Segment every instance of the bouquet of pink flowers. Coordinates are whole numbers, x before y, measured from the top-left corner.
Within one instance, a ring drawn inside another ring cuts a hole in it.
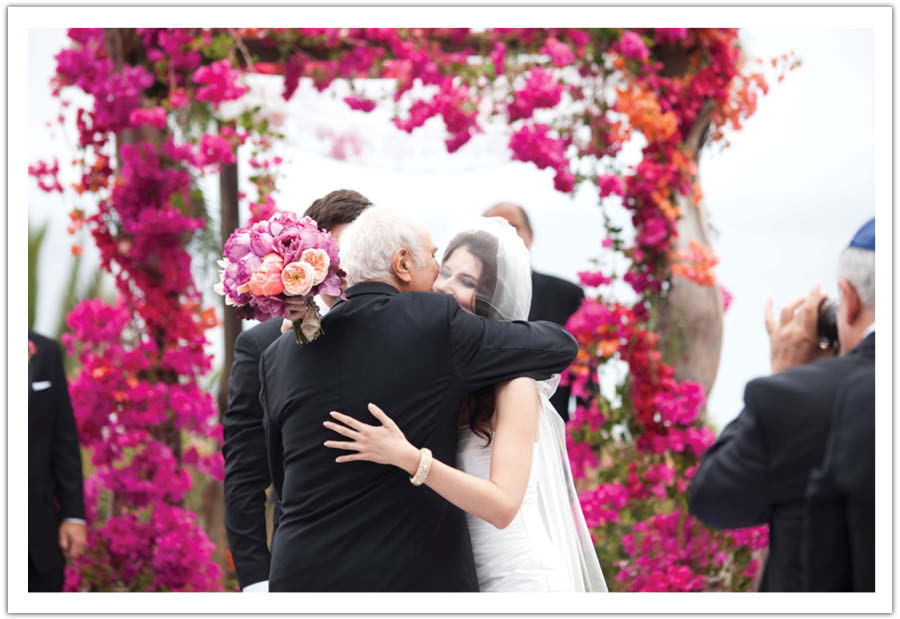
[[[226,305],[234,305],[242,318],[265,321],[275,317],[287,318],[289,311],[285,301],[289,297],[302,297],[307,302],[307,309],[301,321],[295,321],[293,327],[298,344],[308,343],[322,334],[318,309],[312,298],[317,294],[322,293],[333,296],[341,296],[344,273],[339,267],[338,247],[329,232],[318,229],[316,222],[308,217],[299,217],[291,212],[279,212],[267,219],[246,227],[236,229],[225,244],[222,259],[217,263],[222,267],[220,280],[214,290],[224,296]]]

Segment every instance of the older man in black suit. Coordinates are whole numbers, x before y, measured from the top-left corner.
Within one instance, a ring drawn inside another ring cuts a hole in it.
[[[52,340],[29,330],[28,446],[28,506],[29,592],[59,592],[63,589],[65,559],[73,559],[80,555],[86,543],[85,515],[81,458],[77,430],[64,373],[60,346]]]
[[[804,589],[810,591],[854,591],[871,592],[875,590],[875,324],[874,306],[875,294],[875,227],[873,219],[860,230],[841,262],[844,277],[840,281],[841,303],[837,311],[837,321],[842,350],[853,349],[849,356],[857,356],[852,370],[841,379],[832,415],[832,427],[822,464],[812,471],[806,491],[807,503],[804,522]]]
[[[557,277],[545,274],[532,270],[532,299],[528,321],[546,320],[564,326],[570,317],[576,312],[584,298],[584,291],[577,285]],[[527,212],[519,205],[508,202],[499,202],[483,213],[487,217],[502,217],[514,227],[529,249],[534,239],[534,233]],[[568,386],[560,386],[551,398],[551,402],[564,421],[569,421],[569,406],[571,390]]]
[[[229,403],[223,417],[225,472],[225,525],[239,584],[245,592],[267,592],[270,556],[267,540],[265,509],[266,501],[265,490],[272,482],[266,458],[266,445],[262,411],[259,400],[259,359],[263,351],[281,335],[282,319],[273,319],[241,333],[235,343],[235,356],[228,383]],[[320,228],[330,231],[338,243],[343,230],[372,204],[368,199],[353,190],[336,190],[312,203],[304,214],[315,219]],[[280,511],[276,495],[274,518],[276,526]],[[336,299],[323,297],[323,304],[329,308]]]
[[[322,445],[334,435],[322,425],[332,409],[369,422],[368,401],[387,408],[412,444],[427,445],[441,462],[455,463],[459,408],[467,393],[520,375],[542,380],[568,366],[578,351],[575,339],[554,323],[499,322],[466,313],[452,296],[430,292],[438,270],[434,246],[426,229],[402,215],[377,206],[364,212],[345,234],[340,259],[348,274],[347,300],[338,302],[323,320],[324,336],[299,348],[288,333],[262,353],[260,372],[273,482],[282,498],[282,517],[272,543],[271,591],[478,591],[478,586],[465,514],[430,490],[414,486],[401,470],[362,461],[348,467],[334,463],[334,453]]]
[[[864,227],[840,258],[838,278],[842,298],[838,316],[841,357],[821,359],[817,333],[818,307],[824,296],[816,287],[808,296],[786,307],[777,325],[768,306],[766,324],[771,338],[772,376],[753,380],[745,386],[745,409],[722,432],[713,446],[705,454],[688,490],[689,511],[710,527],[730,529],[769,523],[769,555],[760,587],[764,591],[800,591],[810,587],[810,580],[819,582],[818,588],[847,587],[852,577],[822,577],[861,569],[860,584],[871,587],[874,569],[874,500],[866,489],[874,485],[873,434],[862,440],[852,437],[852,450],[837,446],[833,461],[842,462],[851,451],[872,475],[857,475],[867,484],[858,497],[844,485],[840,469],[835,477],[827,459],[823,471],[810,477],[814,469],[822,466],[834,418],[873,417],[873,400],[862,403],[874,390],[874,222],[871,222],[871,250],[859,234],[866,236]],[[825,516],[809,510],[815,500],[835,511]],[[851,563],[849,543],[862,537],[858,554]],[[840,533],[839,537],[820,534],[826,531]],[[814,557],[815,564],[808,564],[805,554]],[[860,509],[840,511],[854,504]],[[812,517],[813,527],[803,524]],[[804,537],[814,537],[804,546]]]

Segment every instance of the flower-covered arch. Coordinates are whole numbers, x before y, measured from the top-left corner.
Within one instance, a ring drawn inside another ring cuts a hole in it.
[[[254,220],[267,218],[278,209],[273,196],[281,161],[269,152],[279,133],[251,110],[227,121],[217,112],[223,103],[242,100],[245,72],[281,75],[285,100],[301,88],[327,89],[334,80],[348,80],[354,91],[344,99],[349,109],[367,113],[380,104],[395,106],[394,126],[410,133],[434,117],[444,122],[446,150],[456,152],[489,122],[508,126],[510,158],[552,170],[555,189],[570,194],[580,183],[594,183],[600,208],[621,203],[631,214],[635,238],[610,225],[596,233],[630,265],[622,278],[635,290],[637,302],[624,304],[609,297],[615,272],[580,272],[581,282],[593,291],[567,325],[582,348],[567,377],[580,401],[567,433],[573,470],[583,486],[582,502],[608,580],[616,590],[740,590],[748,588],[759,566],[751,554],[767,544],[765,530],[724,534],[706,529],[686,513],[684,494],[699,457],[714,437],[699,415],[705,400],[704,384],[679,379],[660,348],[660,326],[677,307],[667,302],[678,282],[708,289],[721,322],[722,301],[711,270],[716,260],[702,238],[680,234],[703,198],[697,178],[697,156],[704,142],[720,141],[752,114],[767,81],[742,55],[736,29],[434,29],[70,29],[71,44],[57,55],[54,96],[75,87],[94,97],[90,106],[76,111],[80,180],[70,190],[97,196],[98,208],[70,212],[75,229],[86,225],[100,251],[103,268],[114,275],[120,298],[113,307],[95,299],[80,304],[69,316],[65,343],[81,364],[71,389],[82,444],[90,450],[93,473],[86,482],[90,549],[68,574],[68,589],[217,590],[223,586],[212,543],[183,499],[197,475],[222,479],[221,428],[212,398],[197,382],[211,367],[204,330],[217,324],[215,309],[205,308],[191,272],[190,237],[205,226],[198,177],[218,172],[235,195],[237,149],[253,149],[249,210]],[[613,399],[602,397],[596,387],[597,370],[611,361],[627,364],[628,376]],[[28,169],[44,191],[62,191],[57,166],[39,162]],[[638,133],[645,142],[638,165],[625,170],[615,156]],[[368,78],[385,78],[392,87],[384,102],[370,98],[359,85]],[[797,64],[786,55],[772,64],[781,73]],[[238,224],[236,211],[222,219],[225,235]]]

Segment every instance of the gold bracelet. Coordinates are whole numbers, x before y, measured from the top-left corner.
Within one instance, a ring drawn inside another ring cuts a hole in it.
[[[425,482],[430,472],[432,461],[432,452],[427,448],[420,448],[420,459],[417,470],[414,476],[410,478],[410,482],[415,486],[420,486]]]

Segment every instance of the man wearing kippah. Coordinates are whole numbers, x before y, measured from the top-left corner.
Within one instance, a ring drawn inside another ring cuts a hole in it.
[[[840,256],[837,280],[841,298],[836,317],[840,355],[820,349],[817,327],[820,304],[825,297],[817,285],[807,297],[796,300],[782,311],[779,323],[774,319],[770,302],[766,309],[766,326],[770,337],[772,375],[750,381],[745,388],[743,411],[723,430],[714,445],[704,455],[687,494],[691,514],[710,526],[727,530],[769,524],[769,553],[759,590],[766,591],[839,590],[874,590],[874,424],[875,298],[874,219],[863,226]]]
[[[804,528],[804,589],[810,591],[874,591],[875,539],[875,474],[874,455],[875,451],[874,276],[875,225],[872,218],[855,236],[840,263],[852,261],[855,269],[863,269],[872,274],[871,296],[867,290],[858,290],[849,279],[840,279],[841,303],[837,313],[839,335],[849,340],[844,350],[849,350],[855,341],[863,341],[854,350],[858,352],[854,368],[842,379],[833,411],[832,425],[822,465],[812,471],[806,493],[807,501]]]

